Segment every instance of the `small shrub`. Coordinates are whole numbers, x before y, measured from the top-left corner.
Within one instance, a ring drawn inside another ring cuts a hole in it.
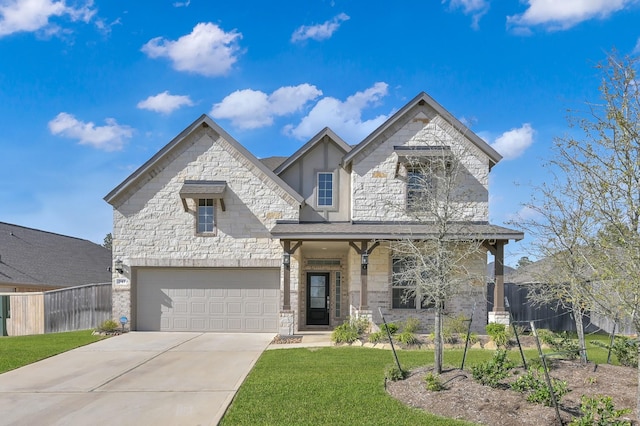
[[[370,333],[368,337],[369,342],[374,343],[382,342],[387,340],[388,336],[386,332],[384,331],[377,331],[379,332]]]
[[[426,385],[427,390],[432,391],[441,391],[446,389],[439,376],[435,375],[431,372],[427,374],[426,374],[424,378]]]
[[[546,330],[542,333],[539,333],[539,337],[542,342],[550,346],[555,352],[561,352],[569,359],[576,359],[580,353],[580,347],[577,341],[569,336],[568,332],[554,333]]]
[[[420,341],[414,333],[405,330],[395,336],[396,340],[401,343],[405,345],[416,345],[420,344]]]
[[[387,328],[392,336],[393,335],[399,331],[399,327],[397,324],[393,323],[385,323],[387,324],[382,324],[380,327],[380,331],[386,333]]]
[[[115,331],[120,328],[120,324],[114,320],[113,319],[110,319],[106,320],[100,324],[99,329],[101,331],[107,332],[111,332]]]
[[[353,327],[355,327],[356,330],[359,335],[362,334],[370,329],[371,325],[369,319],[365,317],[361,317],[356,319],[350,318],[349,321]]]
[[[468,323],[469,319],[462,314],[454,317],[445,317],[443,327],[443,333],[456,334],[466,334],[468,329]]]
[[[509,341],[509,334],[505,325],[496,323],[489,323],[486,327],[486,332],[496,344],[497,346],[502,348],[506,347]]]
[[[534,403],[539,403],[548,406],[552,406],[552,400],[550,392],[545,379],[541,378],[542,370],[538,369],[530,368],[525,374],[519,377],[516,381],[511,384],[511,388],[516,391],[523,393],[527,393],[527,401]],[[569,392],[567,382],[552,378],[551,381],[556,401],[558,401]]]
[[[420,323],[418,319],[417,318],[409,317],[405,322],[403,327],[403,331],[406,332],[413,333],[417,333],[420,327]]]
[[[395,364],[391,364],[386,367],[384,372],[386,380],[395,381],[403,380],[407,377],[408,373],[407,372],[403,370],[398,368],[399,367]]]
[[[351,343],[358,339],[360,335],[356,326],[347,321],[340,325],[336,327],[333,331],[331,336],[331,340],[335,343]]]
[[[514,365],[507,357],[507,350],[496,350],[492,359],[483,363],[473,365],[471,368],[472,372],[472,377],[481,384],[495,388],[499,387],[502,379],[508,377],[510,371],[513,369]]]
[[[611,350],[618,360],[620,364],[624,366],[637,368],[638,364],[638,340],[623,336],[615,336],[613,345],[611,346]],[[598,341],[592,341],[591,343],[595,345],[609,350],[610,346]]]
[[[581,399],[581,404],[580,411],[583,413],[581,417],[575,418],[571,421],[570,426],[631,426],[631,421],[619,419],[621,416],[630,412],[630,409],[615,409],[611,397],[607,396],[597,396],[592,398],[583,395]]]

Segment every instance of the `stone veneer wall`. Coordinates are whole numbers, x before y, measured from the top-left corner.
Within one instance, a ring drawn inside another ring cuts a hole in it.
[[[450,145],[454,154],[463,162],[467,172],[460,175],[460,190],[456,192],[460,206],[460,220],[488,221],[488,184],[489,160],[487,156],[460,134],[448,123],[434,112],[423,109],[415,110],[416,115],[405,123],[398,123],[381,136],[387,138],[380,144],[373,143],[355,158],[352,171],[352,221],[408,221],[414,218],[406,214],[406,182],[396,176],[398,157],[394,150],[394,146],[435,146]]]
[[[279,241],[271,238],[270,230],[278,219],[297,220],[299,211],[290,195],[266,178],[260,170],[232,147],[211,128],[200,128],[179,144],[166,162],[152,171],[144,184],[140,184],[127,194],[123,195],[114,209],[113,258],[123,260],[125,272],[121,275],[114,272],[113,317],[127,316],[131,318],[131,295],[132,267],[281,267],[282,249]],[[223,180],[228,183],[224,198],[226,212],[221,210],[219,202],[216,207],[217,233],[211,236],[196,235],[195,200],[188,200],[189,212],[185,212],[179,194],[184,180]],[[292,289],[298,286],[292,273]],[[298,301],[292,296],[292,305]]]

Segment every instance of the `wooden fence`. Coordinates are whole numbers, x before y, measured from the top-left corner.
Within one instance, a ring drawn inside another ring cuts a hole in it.
[[[7,335],[12,336],[51,333],[96,328],[104,321],[111,318],[111,283],[101,283],[44,292],[14,293],[6,293],[10,300],[10,315],[6,320]]]
[[[527,328],[529,321],[535,321],[537,329],[548,329],[554,331],[565,331],[576,332],[575,324],[573,317],[568,309],[556,305],[532,306],[528,299],[528,287],[510,283],[505,283],[504,288],[505,296],[508,300],[510,306],[509,310],[515,322],[520,323]],[[493,310],[494,287],[494,283],[488,283],[487,294],[487,312]],[[598,331],[599,329],[596,325],[592,324],[590,319],[587,315],[583,320],[585,327],[585,331],[590,332]]]

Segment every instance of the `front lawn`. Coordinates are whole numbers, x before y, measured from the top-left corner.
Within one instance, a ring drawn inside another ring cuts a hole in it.
[[[105,338],[102,336],[96,336],[92,335],[92,330],[83,330],[70,332],[37,335],[0,337],[0,374],[8,371],[43,359]]]
[[[241,387],[235,399],[222,421],[221,425],[316,425],[321,424],[352,425],[401,425],[405,424],[454,425],[468,424],[456,420],[437,417],[406,406],[389,396],[384,389],[384,368],[394,362],[392,351],[354,347],[329,347],[317,349],[284,349],[265,351]],[[398,351],[401,366],[406,370],[433,363],[433,352],[426,350]],[[470,350],[467,356],[465,368],[490,359],[495,351],[488,350]],[[445,350],[445,363],[456,368],[460,367],[463,350]],[[600,348],[588,347],[589,359],[606,360],[606,351]],[[508,354],[517,364],[521,364],[519,351],[512,349]],[[537,350],[528,349],[524,352],[527,359],[537,358]]]

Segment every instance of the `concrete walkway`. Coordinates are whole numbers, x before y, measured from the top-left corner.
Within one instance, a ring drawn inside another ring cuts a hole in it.
[[[132,332],[91,344],[0,375],[0,425],[136,425],[216,425],[219,421],[248,373],[274,336],[270,334],[168,333]]]

